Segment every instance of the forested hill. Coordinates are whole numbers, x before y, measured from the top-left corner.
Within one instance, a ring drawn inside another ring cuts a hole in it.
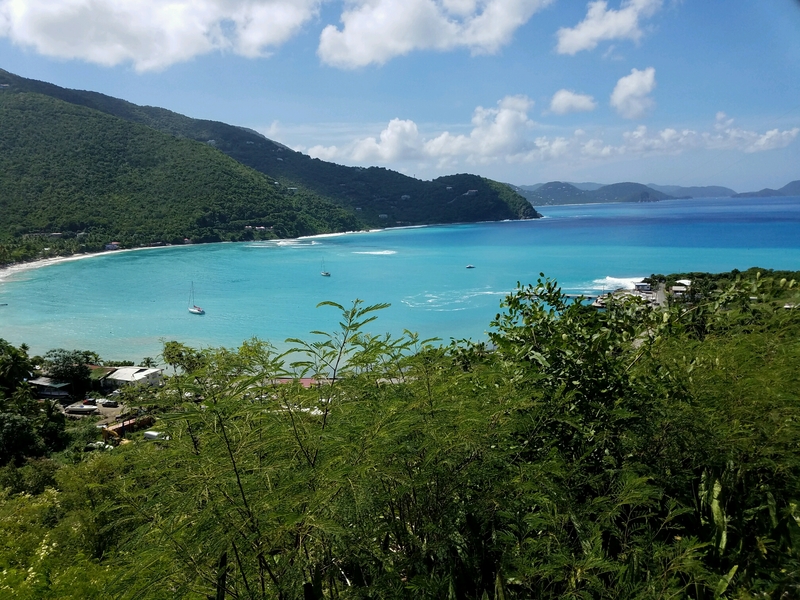
[[[540,216],[524,198],[505,185],[472,175],[454,175],[427,182],[418,180],[387,169],[347,167],[315,159],[268,139],[255,131],[219,122],[194,119],[161,108],[141,106],[94,92],[65,89],[51,84],[22,78],[0,69],[1,93],[36,92],[76,105],[93,109],[133,123],[141,124],[178,138],[187,138],[212,146],[239,162],[268,176],[271,182],[277,180],[285,187],[311,192],[350,210],[363,222],[370,226],[441,223],[530,218]]]
[[[30,234],[51,234],[57,232],[68,238],[77,236],[89,251],[113,239],[129,246],[159,242],[212,241],[243,238],[249,231],[245,226],[272,228],[272,235],[282,237],[359,228],[363,225],[352,212],[311,194],[294,193],[233,160],[208,145],[163,134],[151,128],[39,94],[0,92],[0,231],[0,238],[31,238]]]
[[[558,181],[547,183],[532,190],[518,189],[533,205],[582,204],[620,202],[651,202],[673,198],[671,196],[642,184],[629,182],[606,185],[593,190],[581,189],[571,184]]]

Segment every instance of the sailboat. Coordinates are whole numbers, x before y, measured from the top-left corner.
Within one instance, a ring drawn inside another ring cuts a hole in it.
[[[324,277],[329,277],[331,276],[330,272],[325,269],[325,263],[323,258],[322,262],[322,266],[320,274]]]
[[[201,315],[205,314],[205,310],[195,304],[193,283],[192,281],[189,300],[188,311],[193,314]]]

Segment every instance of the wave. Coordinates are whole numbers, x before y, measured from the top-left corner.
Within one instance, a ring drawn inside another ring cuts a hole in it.
[[[378,251],[354,251],[353,254],[364,255],[394,255],[398,253],[393,250],[380,250]]]
[[[254,242],[247,244],[247,248],[273,248],[277,247],[294,248],[311,247],[321,245],[321,243],[316,241],[306,240],[301,241],[297,239],[284,239],[280,240],[271,240],[259,242]]]
[[[639,283],[643,281],[643,277],[633,277],[621,278],[617,277],[607,276],[605,278],[592,280],[593,281],[589,289],[596,291],[601,290],[609,291],[622,288],[631,290],[634,289],[636,283]]]
[[[417,308],[430,311],[450,312],[461,311],[477,307],[478,303],[473,300],[485,296],[505,296],[510,292],[504,291],[494,291],[493,290],[469,290],[465,291],[451,290],[436,292],[427,292],[403,298],[401,302],[411,308]]]

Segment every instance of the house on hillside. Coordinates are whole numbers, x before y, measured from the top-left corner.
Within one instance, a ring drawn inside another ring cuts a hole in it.
[[[68,391],[69,383],[60,381],[47,377],[42,376],[27,382],[34,387],[36,393],[39,398],[45,398],[57,400],[66,399],[70,396]]]
[[[686,279],[677,280],[677,285],[673,285],[669,290],[673,297],[678,298],[682,298],[686,296],[690,292],[692,283],[691,280]]]
[[[124,367],[118,368],[104,377],[103,382],[104,387],[113,388],[118,388],[127,385],[160,385],[163,379],[163,370],[161,369],[133,366],[135,367]]]

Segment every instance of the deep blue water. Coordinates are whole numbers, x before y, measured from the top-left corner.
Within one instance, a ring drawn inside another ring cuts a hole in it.
[[[348,304],[357,297],[369,303],[391,302],[371,327],[373,333],[415,331],[426,337],[482,339],[503,298],[518,282],[534,282],[540,272],[558,280],[568,293],[589,293],[614,287],[622,280],[678,271],[721,271],[754,267],[800,270],[800,198],[681,200],[642,204],[618,204],[547,207],[540,209],[546,218],[533,221],[492,223],[401,229],[268,243],[220,244],[156,249],[99,256],[19,273],[0,284],[0,336],[16,344],[27,343],[35,354],[55,347],[93,349],[109,360],[159,355],[163,341],[175,339],[194,346],[234,346],[255,335],[283,347],[286,337],[310,338],[309,330],[334,328],[338,320],[334,310],[314,308],[323,299]],[[207,311],[202,317],[187,312],[188,293],[193,281],[197,303]],[[320,276],[323,260],[331,278]]]

